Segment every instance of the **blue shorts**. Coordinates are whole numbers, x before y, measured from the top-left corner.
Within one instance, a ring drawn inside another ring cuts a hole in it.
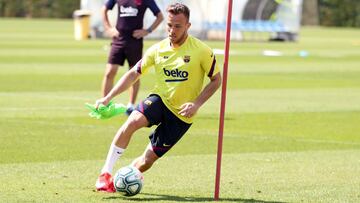
[[[128,42],[118,43],[113,42],[111,45],[111,50],[108,57],[108,61],[106,61],[110,64],[117,64],[121,66],[123,66],[126,59],[131,69],[142,57],[142,53],[143,45],[142,41],[135,41],[133,40]]]
[[[170,111],[164,104],[159,96],[153,94],[138,104],[136,110],[142,113],[147,119],[149,123],[149,127],[157,124],[157,128],[153,131],[149,137],[154,153],[159,157],[163,155],[168,151],[177,143],[190,127],[192,125],[181,120]]]

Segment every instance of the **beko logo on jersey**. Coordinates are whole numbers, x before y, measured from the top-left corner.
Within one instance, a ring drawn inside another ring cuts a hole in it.
[[[137,8],[134,8],[130,6],[128,7],[121,6],[120,9],[120,17],[132,17],[137,16],[138,10]]]
[[[173,79],[166,79],[165,82],[177,82],[184,81],[188,80],[188,75],[190,74],[186,71],[181,71],[178,69],[172,70],[168,70],[164,68],[163,67],[164,74],[167,76],[171,76],[175,78]]]

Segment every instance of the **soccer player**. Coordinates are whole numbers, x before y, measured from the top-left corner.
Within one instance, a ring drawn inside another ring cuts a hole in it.
[[[102,84],[102,92],[103,96],[107,95],[112,88],[114,79],[118,70],[118,65],[123,66],[126,59],[127,60],[130,68],[134,66],[142,57],[143,41],[143,37],[151,33],[163,20],[163,16],[160,10],[154,0],[107,0],[102,9],[102,14],[105,31],[111,38],[112,36],[111,50],[109,54],[104,77]],[[140,84],[139,80],[134,83],[130,89],[130,94],[127,114],[130,114],[133,110]],[[144,13],[148,7],[156,17],[155,21],[147,29],[143,29],[143,25]],[[118,8],[118,15],[116,27],[112,27],[108,18],[108,11],[112,9],[117,2]]]
[[[155,68],[155,88],[147,98],[139,103],[137,107],[120,128],[116,134],[110,147],[106,160],[96,184],[96,187],[98,191],[115,192],[113,185],[111,173],[115,162],[124,152],[127,147],[132,136],[135,131],[143,127],[149,127],[156,124],[157,128],[149,136],[150,142],[142,155],[134,160],[132,164],[142,172],[148,170],[153,164],[157,160],[161,157],[177,143],[190,127],[199,108],[214,94],[221,84],[221,76],[216,61],[215,56],[210,48],[199,40],[192,36],[188,35],[188,30],[191,25],[189,21],[189,16],[190,12],[187,6],[179,3],[171,4],[167,9],[167,28],[168,38],[154,45],[147,50],[143,58],[136,64],[134,68],[125,73],[110,92],[104,97],[96,101],[96,107],[100,104],[108,104],[111,99],[124,91],[128,88],[143,74],[147,73],[151,68]],[[209,79],[208,83],[203,89],[203,81],[206,75]]]

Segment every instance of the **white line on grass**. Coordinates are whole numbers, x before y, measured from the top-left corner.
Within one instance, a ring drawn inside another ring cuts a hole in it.
[[[360,143],[355,142],[337,141],[330,140],[312,139],[300,138],[292,137],[276,136],[268,135],[270,136],[265,136],[261,135],[261,136],[257,135],[253,135],[249,134],[245,135],[241,133],[226,133],[225,131],[225,139],[226,137],[237,138],[241,138],[250,139],[258,141],[262,141],[266,140],[271,141],[289,141],[307,143],[315,143],[334,144],[345,145],[360,146]],[[197,135],[204,136],[217,136],[217,134],[212,131],[204,132],[199,130],[197,131],[192,130],[190,134],[197,136]]]

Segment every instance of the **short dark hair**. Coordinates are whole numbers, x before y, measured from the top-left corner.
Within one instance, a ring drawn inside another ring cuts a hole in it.
[[[169,5],[167,9],[167,13],[168,12],[174,15],[183,14],[185,14],[183,15],[187,18],[188,22],[190,17],[190,12],[189,8],[185,5],[180,3],[176,3]]]

